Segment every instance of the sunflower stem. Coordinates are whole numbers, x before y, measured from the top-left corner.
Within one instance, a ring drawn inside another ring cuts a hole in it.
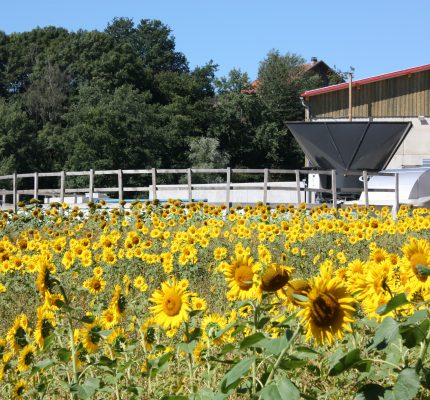
[[[266,387],[269,383],[270,383],[274,376],[276,370],[279,366],[281,362],[283,357],[300,332],[301,328],[301,326],[299,323],[296,330],[290,340],[285,347],[281,352],[278,357],[271,371],[265,384]]]
[[[190,379],[191,389],[191,393],[195,393],[194,380],[193,372],[192,357],[191,353],[188,353],[188,364]],[[189,327],[187,322],[185,322],[186,334],[186,338],[188,344],[190,340]]]
[[[427,351],[430,344],[430,328],[427,333],[426,337],[423,344],[422,345],[420,353],[417,361],[415,365],[415,369],[418,374],[422,368],[424,364],[424,360],[426,356]]]
[[[76,358],[76,349],[74,341],[74,330],[73,321],[70,310],[71,310],[70,303],[65,291],[61,284],[57,279],[55,282],[58,286],[60,290],[62,295],[63,295],[66,306],[66,312],[70,333],[72,359],[73,383],[78,383],[78,378]],[[77,396],[73,393],[72,398],[74,398]]]

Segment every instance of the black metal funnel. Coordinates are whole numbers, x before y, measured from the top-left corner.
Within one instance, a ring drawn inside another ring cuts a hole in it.
[[[347,175],[349,171],[361,171],[365,170],[378,171],[385,169],[408,133],[412,126],[412,122],[288,122],[287,126],[314,167],[326,170],[336,169],[338,175]]]

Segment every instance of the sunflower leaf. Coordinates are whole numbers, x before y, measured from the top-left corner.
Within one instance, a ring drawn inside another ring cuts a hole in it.
[[[240,345],[240,349],[245,349],[253,346],[265,339],[265,335],[263,333],[259,332],[258,332],[246,337],[241,341]]]
[[[308,297],[303,295],[297,294],[293,294],[293,296],[297,301],[302,302],[306,302],[308,301]]]
[[[258,393],[263,400],[281,400],[285,399],[294,400],[300,400],[300,393],[296,386],[287,378],[283,378],[266,386]]]
[[[388,303],[377,308],[376,312],[380,315],[385,315],[399,307],[405,304],[408,304],[409,302],[405,293],[401,293],[397,295],[390,299]]]
[[[373,341],[368,348],[369,349],[376,348],[380,350],[385,348],[391,342],[399,338],[399,326],[398,322],[391,317],[386,317],[376,330],[375,335]]]
[[[385,388],[380,385],[371,383],[372,384],[367,384],[363,386],[358,390],[354,400],[383,400],[384,396]]]
[[[416,265],[416,268],[419,274],[423,276],[430,276],[430,268],[429,266],[421,265]]]
[[[246,358],[239,362],[234,367],[230,369],[224,377],[221,383],[221,392],[226,393],[233,387],[235,387],[246,374],[255,360],[255,356],[251,356],[253,357]]]
[[[361,359],[360,354],[360,349],[356,348],[340,358],[332,364],[328,374],[332,376],[337,375],[351,368],[356,368],[360,370],[367,369],[368,367],[365,362]]]
[[[411,400],[415,399],[420,387],[420,378],[415,369],[411,368],[404,368],[400,373],[397,378],[396,382],[392,389],[387,391],[384,396],[384,400]]]

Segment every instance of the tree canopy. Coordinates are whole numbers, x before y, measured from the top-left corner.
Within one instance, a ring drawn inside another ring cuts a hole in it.
[[[299,167],[302,163],[302,155],[285,126],[285,121],[302,119],[304,114],[298,96],[301,91],[321,85],[317,77],[303,71],[304,60],[300,55],[271,51],[260,64],[258,90],[251,94],[247,90],[251,84],[248,74],[234,68],[226,77],[216,78],[217,66],[212,60],[191,70],[186,55],[177,50],[172,30],[160,21],[144,19],[136,24],[129,18],[114,18],[103,31],[84,31],[70,32],[63,28],[48,26],[27,32],[7,34],[0,32],[0,173],[99,168],[204,167]]]

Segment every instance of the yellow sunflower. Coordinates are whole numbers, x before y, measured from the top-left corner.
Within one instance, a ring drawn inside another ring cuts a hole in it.
[[[99,333],[103,330],[103,326],[99,318],[95,318],[93,322],[89,324],[85,324],[85,325],[80,331],[80,336],[82,339],[82,343],[86,351],[90,354],[96,352],[100,344],[102,337]]]
[[[275,292],[283,288],[287,284],[290,279],[291,273],[293,270],[293,268],[285,266],[280,265],[276,263],[272,263],[266,268],[261,277],[261,283],[260,287],[263,292]]]
[[[43,348],[46,338],[53,332],[55,324],[55,317],[53,312],[49,310],[42,306],[37,308],[37,317],[36,326],[34,332],[34,337],[35,341],[41,350]]]
[[[34,345],[33,344],[29,344],[22,349],[19,355],[17,365],[17,369],[19,372],[23,372],[27,370],[30,367],[34,360],[35,351],[36,349]]]
[[[106,282],[101,276],[97,276],[95,275],[90,278],[84,281],[83,283],[83,287],[89,291],[92,294],[96,295],[101,293],[105,290]]]
[[[227,335],[226,333],[218,337],[217,337],[220,332],[227,326],[227,321],[224,316],[214,313],[215,314],[210,314],[206,316],[202,319],[201,325],[202,335],[202,340],[205,342],[210,342],[216,345],[219,345],[223,343],[227,340]]]
[[[411,289],[428,291],[430,288],[430,280],[428,276],[423,275],[418,271],[417,266],[420,265],[430,267],[430,247],[429,242],[424,239],[409,238],[409,242],[404,245],[402,249],[404,255],[406,259],[400,263],[400,272],[409,276],[410,280]]]
[[[303,309],[299,311],[298,315],[301,319],[306,331],[306,340],[310,340],[313,337],[318,344],[332,344],[336,336],[340,340],[343,336],[345,331],[352,331],[350,325],[353,321],[352,317],[355,311],[354,306],[355,300],[348,294],[341,281],[337,278],[330,278],[327,273],[324,273],[312,279],[310,283],[311,288],[307,295],[307,301],[302,303]]]
[[[190,306],[189,301],[190,293],[185,290],[182,285],[180,287],[173,277],[172,282],[163,282],[161,289],[155,291],[150,299],[155,305],[150,307],[150,311],[154,316],[156,323],[166,329],[174,328],[178,328],[182,322],[187,321],[189,316]]]
[[[23,395],[24,395],[26,390],[28,386],[27,382],[23,379],[20,379],[14,386],[12,392],[12,399],[23,399]]]
[[[228,282],[230,289],[226,296],[230,300],[234,300],[238,299],[242,300],[253,299],[260,299],[262,294],[259,279],[260,278],[258,273],[261,269],[261,264],[257,262],[254,262],[253,258],[248,256],[247,254],[244,254],[231,259],[231,264],[226,263],[223,269],[226,281]]]
[[[28,337],[30,333],[30,329],[28,327],[28,317],[24,314],[20,314],[15,320],[13,325],[7,333],[6,338],[11,348],[15,353],[19,351],[28,345],[27,337]]]

